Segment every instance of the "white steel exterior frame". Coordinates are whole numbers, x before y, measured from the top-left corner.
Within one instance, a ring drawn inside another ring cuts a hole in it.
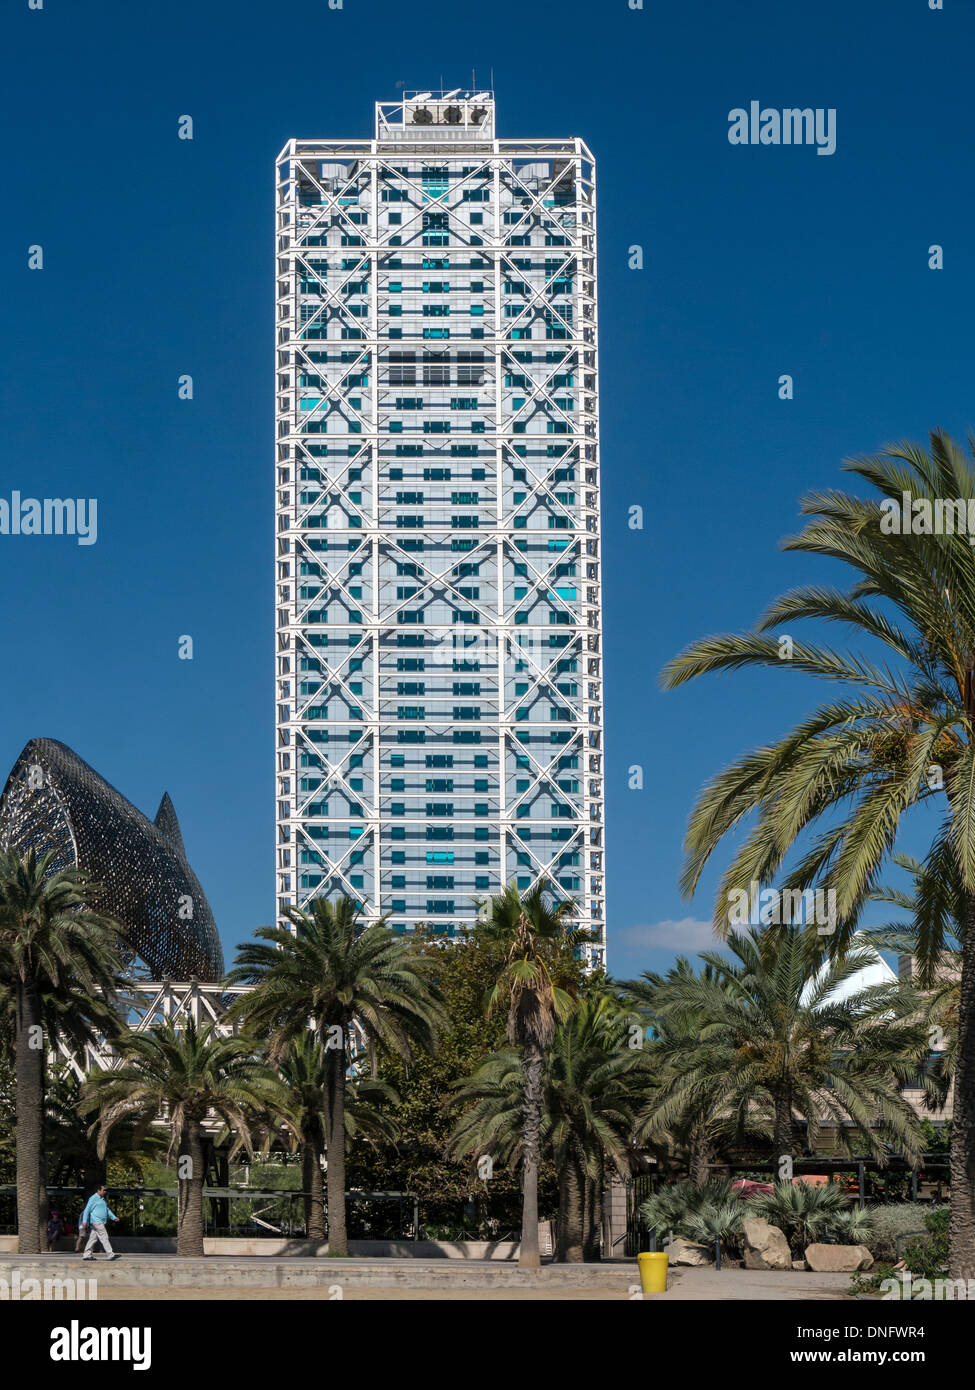
[[[449,927],[460,932],[476,918],[475,902],[516,877],[523,888],[543,879],[578,902],[577,923],[598,935],[589,963],[605,963],[604,769],[596,274],[595,162],[582,140],[498,140],[494,135],[494,97],[483,93],[409,98],[377,105],[375,140],[290,140],[278,157],[276,195],[276,902],[279,911],[340,890],[361,901],[367,919],[392,915],[401,930],[428,918],[430,882],[447,882]],[[480,779],[391,776],[392,749],[431,762],[422,745],[398,743],[407,718],[422,741],[441,739],[467,717],[477,725]],[[453,835],[489,835],[487,872],[429,873],[430,832],[443,833],[445,809]],[[476,664],[475,681],[452,681],[422,656],[420,680],[403,682],[402,628],[452,653],[451,675]],[[433,114],[424,128],[410,124],[418,102]],[[466,493],[429,487],[430,478],[470,486]],[[542,748],[542,701],[549,703],[550,742]],[[448,330],[419,327],[428,315],[443,314]],[[479,879],[480,892],[452,888],[458,877]],[[448,801],[421,804],[441,784]],[[418,425],[415,413],[452,418]],[[477,661],[456,657],[476,647]]]

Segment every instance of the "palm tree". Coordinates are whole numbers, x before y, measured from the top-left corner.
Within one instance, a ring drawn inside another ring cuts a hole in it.
[[[288,1130],[300,1152],[306,1237],[312,1241],[325,1242],[325,1201],[322,1163],[326,1148],[324,1102],[324,1089],[326,1078],[326,1055],[316,1034],[308,1029],[291,1041],[277,1063],[278,1083],[273,1104],[274,1119]]]
[[[677,1153],[685,1158],[689,1179],[699,1189],[709,1181],[710,1167],[730,1136],[729,1116],[716,1105],[703,1104],[697,1098],[681,1112],[671,1103],[668,1107],[651,1105],[651,1095],[668,1082],[668,1058],[680,1051],[671,1047],[675,1036],[690,1039],[699,1038],[707,1019],[689,1008],[668,1012],[659,1007],[659,992],[663,986],[694,978],[694,966],[681,956],[664,977],[648,970],[638,979],[622,983],[623,994],[653,1028],[653,1039],[644,1046],[649,1062],[645,1108],[654,1110],[658,1120],[654,1127],[643,1129],[643,1142],[658,1152],[661,1158]],[[703,977],[713,981],[714,976],[710,966],[704,966]]]
[[[628,1177],[635,1154],[633,1136],[635,1111],[646,1080],[647,1054],[628,1047],[629,1026],[634,1017],[605,992],[585,998],[557,1029],[546,1067],[546,1109],[551,1126],[549,1142],[560,1180],[560,1217],[556,1257],[569,1263],[598,1257],[599,1239],[598,1218],[607,1165],[621,1177]]]
[[[975,1278],[975,550],[951,509],[975,495],[975,470],[968,454],[942,431],[934,431],[927,451],[912,442],[845,465],[876,492],[868,500],[835,490],[806,496],[801,509],[813,519],[784,548],[832,558],[853,568],[853,587],[803,586],[776,600],[751,633],[705,638],[670,662],[662,679],[670,689],[707,672],[759,666],[800,671],[852,688],[848,697],[828,700],[785,737],[745,755],[711,781],[698,799],[688,830],[683,888],[692,894],[707,863],[724,836],[751,815],[756,823],[740,842],[719,890],[715,921],[726,930],[728,895],[755,880],[768,885],[807,830],[819,833],[802,845],[786,886],[804,889],[819,879],[835,889],[838,927],[832,947],[842,950],[896,843],[907,808],[928,801],[940,815],[925,862],[935,880],[958,871],[964,898],[959,1022],[951,1159],[951,1273],[954,1278]],[[793,641],[787,629],[804,618],[841,623],[886,649],[884,664],[822,645]],[[940,954],[942,926],[932,917],[927,951]]]
[[[552,1042],[543,1059],[542,1108],[539,1143],[541,1156],[553,1160],[559,1183],[556,1261],[575,1262],[598,1257],[598,1200],[608,1163],[622,1176],[630,1172],[634,1115],[645,1069],[645,1054],[627,1047],[630,1016],[605,993],[584,999],[555,1029]],[[489,1056],[475,1073],[457,1086],[453,1105],[470,1107],[455,1122],[450,1149],[459,1157],[489,1154],[513,1170],[524,1160],[525,1080],[521,1054],[508,1049]]]
[[[575,904],[570,900],[553,902],[544,884],[538,884],[523,897],[512,883],[484,906],[487,935],[506,947],[506,960],[488,1000],[489,1014],[503,1000],[507,1008],[507,1038],[521,1050],[524,1079],[523,1180],[523,1210],[519,1263],[530,1268],[540,1266],[538,1235],[538,1171],[543,1105],[543,1079],[544,1053],[554,1035],[557,1020],[568,1016],[574,1005],[573,994],[559,981],[559,971],[565,974],[566,954],[573,956],[576,947],[590,940],[590,934],[569,926]]]
[[[674,972],[655,991],[654,1005],[666,1018],[706,1020],[697,1035],[678,1027],[661,1040],[656,1056],[663,1064],[664,1079],[639,1118],[637,1133],[642,1140],[667,1127],[675,1117],[720,1115],[739,1136],[749,1127],[771,1135],[776,1157],[793,1156],[797,1116],[805,1121],[808,1146],[816,1148],[824,1118],[832,1123],[840,1144],[848,1148],[852,1131],[884,1162],[887,1142],[897,1144],[912,1161],[919,1157],[922,1143],[919,1123],[899,1089],[915,1071],[926,1046],[926,1031],[916,1020],[917,996],[897,986],[860,988],[843,1000],[836,998],[856,975],[877,958],[872,952],[851,947],[842,959],[830,960],[822,939],[800,928],[773,927],[728,936],[729,961],[718,952],[702,953],[705,973]]]
[[[121,1122],[133,1122],[137,1141],[158,1121],[166,1121],[170,1132],[169,1157],[176,1156],[178,1185],[177,1254],[185,1256],[203,1256],[203,1192],[205,1172],[205,1121],[219,1118],[234,1137],[227,1157],[232,1158],[242,1147],[252,1155],[252,1133],[273,1102],[274,1073],[254,1059],[254,1041],[244,1036],[220,1036],[212,1023],[198,1026],[191,1020],[178,1030],[170,1019],[142,1033],[130,1033],[117,1044],[124,1063],[115,1070],[91,1074],[84,1085],[85,1108],[99,1113],[95,1125],[99,1156],[104,1156],[111,1131]]]
[[[0,1009],[11,1023],[15,1055],[18,1252],[35,1253],[46,1247],[46,1199],[42,1179],[44,1147],[45,1073],[47,1056],[59,1040],[78,1051],[119,1025],[110,1005],[121,967],[119,939],[111,921],[90,909],[94,890],[75,869],[55,870],[53,852],[38,858],[32,849],[22,858],[9,850],[0,852]]]
[[[106,1180],[106,1157],[126,1171],[135,1182],[141,1181],[146,1161],[161,1155],[166,1147],[164,1136],[150,1133],[136,1140],[133,1123],[119,1124],[113,1129],[107,1156],[99,1156],[96,1136],[92,1134],[90,1124],[83,1111],[85,1082],[66,1066],[53,1069],[47,1086],[45,1144],[50,1156],[51,1178],[56,1185],[79,1184],[89,1194]]]
[[[329,1253],[348,1254],[345,1185],[346,1151],[346,1089],[353,1033],[409,1061],[416,1044],[433,1049],[437,1028],[444,1022],[435,989],[429,981],[435,963],[417,950],[414,943],[391,933],[383,919],[364,927],[354,902],[344,896],[335,901],[315,898],[308,913],[292,907],[286,912],[293,929],[261,927],[254,933],[260,940],[238,946],[238,963],[227,981],[254,985],[254,990],[236,1000],[230,1014],[246,1019],[251,1027],[270,1039],[270,1059],[277,1066],[291,1042],[304,1032],[311,1021],[325,1058],[324,1106]]]
[[[964,896],[957,867],[953,859],[944,866],[946,874],[935,877],[927,865],[907,853],[894,853],[891,861],[910,875],[912,882],[908,889],[888,884],[873,891],[870,898],[909,913],[909,921],[894,921],[864,930],[863,937],[880,949],[910,956],[912,977],[918,990],[919,1019],[925,1024],[932,1049],[914,1083],[924,1092],[924,1107],[932,1111],[943,1110],[952,1092],[958,1046],[961,960],[956,943],[963,935],[961,916],[964,909]],[[937,930],[931,931],[932,919],[937,923]]]
[[[290,1042],[277,1065],[278,1081],[274,1089],[273,1116],[291,1134],[300,1154],[306,1235],[310,1241],[325,1241],[325,1199],[322,1164],[326,1151],[324,1095],[327,1082],[328,1055],[314,1030],[308,1029]],[[353,1076],[346,1098],[346,1129],[350,1139],[357,1136],[394,1142],[397,1134],[396,1126],[382,1108],[385,1103],[397,1104],[398,1098],[393,1088],[386,1083],[373,1078]]]

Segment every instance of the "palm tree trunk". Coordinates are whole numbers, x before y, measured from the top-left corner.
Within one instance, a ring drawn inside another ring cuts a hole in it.
[[[975,1279],[975,895],[966,895],[964,929],[961,945],[961,973],[958,1021],[958,1045],[953,1087],[953,1113],[950,1156],[950,1275],[952,1279]]]
[[[580,1164],[572,1157],[566,1156],[560,1168],[559,1179],[559,1225],[556,1262],[579,1263],[583,1261],[585,1184]]]
[[[538,1232],[538,1175],[542,1104],[543,1054],[538,1042],[526,1042],[523,1057],[524,1079],[523,1192],[522,1227],[519,1264],[524,1267],[540,1267]]]
[[[707,1183],[709,1177],[711,1160],[714,1155],[706,1131],[697,1129],[692,1136],[689,1157],[689,1177],[694,1186],[699,1189]]]
[[[328,1223],[328,1246],[330,1255],[348,1255],[345,1182],[346,1165],[345,1142],[345,1097],[346,1061],[344,1048],[327,1050],[325,1097],[325,1109],[327,1160],[326,1176]]]
[[[181,1256],[200,1257],[204,1255],[203,1218],[204,1154],[202,1131],[199,1121],[189,1120],[181,1132],[178,1156],[178,1174],[187,1174],[178,1178],[178,1205],[177,1254]]]
[[[18,982],[16,1002],[15,1065],[16,1099],[16,1167],[18,1234],[18,1252],[22,1254],[39,1253],[41,1249],[40,1230],[42,1215],[40,1169],[43,1140],[45,1051],[38,993],[31,983]]]
[[[583,1249],[584,1262],[597,1262],[601,1259],[602,1247],[601,1241],[602,1227],[602,1197],[605,1179],[603,1162],[600,1161],[598,1177],[586,1177],[585,1208],[585,1223]]]
[[[581,1252],[582,1262],[586,1260],[586,1251],[591,1241],[591,1192],[592,1180],[584,1170],[581,1177]]]
[[[48,1191],[49,1173],[49,1157],[42,1143],[42,1149],[39,1178],[38,1221],[40,1250],[47,1253],[50,1249],[50,1242],[48,1236],[48,1224],[50,1213],[50,1208]],[[42,1113],[46,1115],[46,1087],[45,1087],[42,1105]]]
[[[301,1153],[306,1235],[309,1240],[324,1242],[325,1238],[324,1213],[324,1189],[319,1147],[313,1137],[307,1136],[302,1140]]]
[[[791,1096],[788,1092],[775,1095],[774,1132],[775,1158],[778,1163],[784,1155],[791,1157],[793,1148],[793,1118]]]

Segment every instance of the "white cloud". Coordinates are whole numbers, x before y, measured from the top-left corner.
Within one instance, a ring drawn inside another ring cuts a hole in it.
[[[710,922],[689,917],[678,920],[666,920],[649,924],[643,924],[610,930],[610,948],[635,949],[664,949],[680,954],[690,954],[703,950],[719,947],[723,944],[716,936]]]

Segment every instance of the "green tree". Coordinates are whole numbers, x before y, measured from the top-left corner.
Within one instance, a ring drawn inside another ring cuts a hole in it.
[[[50,1175],[55,1185],[80,1185],[89,1196],[107,1178],[106,1158],[98,1153],[97,1138],[84,1111],[84,1083],[68,1066],[52,1068],[47,1084],[45,1142],[49,1153]],[[141,1181],[146,1167],[154,1155],[165,1149],[165,1139],[153,1132],[136,1139],[134,1125],[130,1122],[115,1126],[111,1134],[107,1158],[132,1181]]]
[[[893,854],[892,861],[911,876],[910,889],[887,885],[871,893],[871,898],[909,913],[909,921],[897,921],[873,928],[864,935],[882,949],[911,955],[913,976],[918,984],[921,1015],[938,1056],[927,1059],[919,1079],[925,1094],[925,1105],[931,1109],[943,1108],[951,1092],[958,1049],[961,961],[956,942],[962,939],[965,901],[956,861],[951,857],[936,873],[912,855]]]
[[[694,1020],[698,1034],[679,1028],[661,1040],[655,1055],[663,1063],[664,1079],[639,1117],[637,1136],[651,1135],[677,1117],[721,1115],[741,1135],[748,1127],[771,1135],[776,1157],[793,1155],[797,1118],[805,1121],[808,1147],[818,1146],[823,1120],[831,1122],[840,1144],[847,1147],[855,1134],[882,1163],[891,1142],[915,1161],[923,1149],[919,1123],[899,1089],[915,1072],[926,1045],[926,1030],[916,1022],[917,996],[898,986],[860,988],[839,1003],[834,996],[876,957],[873,952],[851,947],[842,959],[830,959],[823,939],[802,928],[770,927],[728,937],[729,960],[716,951],[702,954],[706,972],[698,976],[681,969],[663,980],[654,992],[655,1006],[666,1018]]]
[[[418,928],[417,947],[430,961],[431,980],[442,1000],[444,1018],[435,1052],[420,1052],[409,1061],[380,1047],[376,1054],[377,1074],[391,1084],[400,1098],[396,1114],[399,1133],[395,1144],[352,1141],[349,1152],[349,1186],[412,1193],[417,1198],[425,1225],[435,1232],[472,1238],[479,1234],[492,1238],[503,1236],[520,1223],[520,1189],[516,1180],[500,1167],[489,1184],[481,1181],[471,1166],[450,1154],[450,1138],[454,1115],[444,1099],[452,1096],[456,1083],[472,1074],[488,1054],[503,1047],[506,1023],[500,1016],[485,1017],[486,1002],[504,963],[505,953],[497,941],[488,938],[486,927],[477,924],[461,939],[447,939]],[[540,1200],[547,1210],[555,1211],[554,1175],[548,1171],[542,1178]]]
[[[714,1078],[714,1104],[699,1096],[684,1095],[684,1106],[670,1093],[665,1104],[660,1097],[661,1088],[673,1083],[673,1071],[682,1067],[681,1048],[675,1041],[698,1039],[708,1018],[688,1007],[668,1012],[659,1005],[661,988],[695,978],[694,965],[681,956],[664,977],[651,971],[622,985],[624,996],[651,1027],[653,1038],[643,1046],[649,1063],[645,1084],[644,1112],[654,1114],[654,1124],[642,1127],[642,1142],[661,1160],[675,1156],[683,1158],[692,1185],[702,1187],[709,1182],[711,1165],[732,1139],[734,1124],[716,1102],[721,1080]],[[715,982],[711,966],[704,966],[702,978]]]
[[[574,1005],[573,993],[559,980],[559,970],[565,974],[565,954],[574,955],[576,947],[590,940],[590,935],[569,925],[575,906],[570,900],[554,901],[545,884],[538,884],[523,897],[513,883],[485,904],[486,933],[505,947],[505,960],[487,1004],[489,1013],[503,1004],[507,1011],[507,1039],[520,1049],[524,1075],[522,1155],[523,1212],[519,1263],[530,1268],[540,1266],[538,1235],[538,1177],[543,1106],[542,1097],[544,1054],[554,1035],[557,1020],[567,1017]]]
[[[104,1158],[110,1134],[117,1124],[133,1122],[137,1143],[157,1122],[166,1121],[170,1132],[169,1157],[176,1155],[178,1186],[177,1253],[184,1256],[203,1256],[203,1194],[205,1174],[205,1123],[210,1115],[220,1118],[232,1136],[229,1158],[243,1147],[249,1154],[253,1151],[252,1134],[273,1103],[275,1077],[269,1068],[254,1059],[254,1042],[245,1036],[219,1036],[213,1023],[198,1027],[191,1019],[178,1029],[168,1020],[144,1032],[127,1034],[117,1043],[123,1062],[116,1070],[90,1074],[83,1089],[83,1102],[89,1112],[97,1110],[98,1153]]]
[[[277,1083],[272,1103],[272,1115],[291,1135],[300,1155],[306,1237],[310,1240],[323,1242],[325,1238],[325,1201],[322,1163],[326,1148],[324,1102],[324,1088],[326,1080],[326,1055],[316,1034],[308,1030],[291,1040],[276,1063]]]
[[[15,1055],[18,1252],[35,1253],[46,1247],[47,1201],[43,1182],[46,1056],[60,1041],[78,1052],[119,1025],[110,1005],[120,972],[119,940],[112,922],[90,907],[95,889],[74,869],[55,870],[53,852],[38,858],[32,849],[23,858],[10,851],[0,852],[0,1010],[12,1035]]]
[[[586,998],[555,1027],[551,1045],[543,1055],[542,1110],[539,1138],[540,1155],[551,1158],[559,1178],[556,1260],[574,1263],[597,1257],[599,1240],[599,1199],[608,1165],[624,1176],[630,1171],[634,1115],[646,1058],[642,1052],[628,1047],[631,1015],[623,1012],[606,993]],[[489,1155],[513,1170],[523,1162],[526,1117],[524,1069],[520,1052],[505,1050],[488,1057],[471,1078],[458,1084],[455,1104],[468,1107],[455,1124],[452,1147],[459,1156]]]
[[[16,1111],[16,1092],[13,1067],[10,1059],[4,1049],[0,1047],[0,1183],[15,1185],[16,1176],[15,1153]]]
[[[276,1065],[290,1043],[312,1022],[326,1058],[324,1100],[327,1171],[328,1242],[330,1254],[348,1254],[346,1211],[346,1091],[353,1035],[409,1059],[417,1045],[432,1049],[443,1015],[430,981],[430,963],[411,941],[391,933],[384,919],[365,927],[352,900],[344,896],[334,901],[315,898],[308,913],[291,907],[287,914],[293,930],[263,926],[256,931],[258,941],[238,946],[237,966],[228,978],[230,983],[250,983],[255,989],[237,1000],[231,1011],[270,1039],[270,1058]]]
[[[852,690],[822,705],[785,737],[745,755],[707,784],[691,816],[682,886],[691,894],[717,845],[747,817],[756,822],[739,844],[719,890],[716,921],[725,927],[728,892],[743,890],[752,880],[771,884],[799,839],[803,840],[787,886],[805,888],[820,880],[835,889],[839,926],[833,946],[842,951],[896,841],[906,812],[922,802],[940,813],[925,862],[936,879],[958,869],[964,894],[962,956],[951,1169],[951,1277],[975,1278],[975,652],[975,553],[963,528],[933,525],[952,500],[975,497],[975,474],[969,454],[942,431],[934,431],[929,450],[908,442],[845,465],[876,493],[866,499],[837,490],[812,494],[801,505],[812,520],[784,548],[835,559],[855,572],[851,589],[809,585],[776,600],[753,632],[707,638],[695,643],[667,666],[663,683],[672,688],[706,673],[758,666],[807,673]],[[775,638],[803,619],[838,622],[886,649],[884,663],[817,644]],[[940,953],[940,926],[932,919],[929,955]],[[907,517],[895,515],[905,494],[909,502]]]
[[[326,1150],[324,1095],[327,1082],[328,1056],[315,1032],[308,1028],[290,1042],[277,1064],[277,1077],[271,1100],[273,1119],[289,1132],[300,1153],[306,1236],[310,1241],[325,1241],[325,1198],[322,1163]],[[372,1144],[380,1140],[394,1144],[398,1130],[390,1115],[384,1112],[383,1105],[395,1105],[398,1099],[392,1087],[380,1080],[352,1075],[346,1101],[346,1126],[350,1140],[360,1136]]]

